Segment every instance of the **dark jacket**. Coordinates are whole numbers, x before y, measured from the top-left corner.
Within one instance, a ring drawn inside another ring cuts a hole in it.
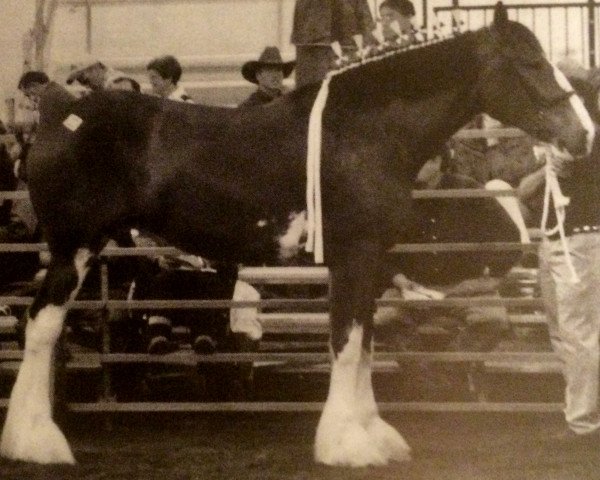
[[[261,89],[257,89],[256,91],[252,93],[249,97],[239,104],[239,107],[249,107],[258,105],[262,105],[271,102],[275,97],[270,96]]]
[[[40,123],[47,122],[52,123],[54,119],[66,118],[70,104],[76,101],[76,97],[63,87],[54,81],[50,81],[40,98],[38,108],[40,116]]]
[[[366,0],[297,0],[295,5],[293,29],[291,42],[296,45],[312,45],[317,44],[328,45],[334,41],[338,41],[343,45],[353,45],[352,35],[361,34],[368,36],[374,28],[374,24],[370,9]]]

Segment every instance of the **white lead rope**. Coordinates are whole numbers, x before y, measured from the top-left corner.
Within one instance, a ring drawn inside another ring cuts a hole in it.
[[[558,233],[565,257],[565,260],[571,274],[571,281],[577,284],[580,280],[573,263],[565,232],[564,226],[566,215],[566,207],[570,202],[570,198],[563,194],[556,174],[549,159],[553,152],[552,147],[543,148],[543,153],[546,157],[545,176],[545,186],[543,208],[541,224],[541,229],[544,235],[549,236]],[[550,206],[550,198],[554,205],[554,207],[557,225],[551,229],[547,229],[547,224]],[[534,147],[534,153],[538,156],[541,152],[536,149],[541,147]]]
[[[320,264],[324,262],[324,255],[322,215],[321,177],[320,173],[321,167],[322,123],[322,114],[326,104],[329,91],[329,84],[333,74],[328,74],[323,81],[312,108],[309,120],[307,147],[307,185],[306,192],[307,214],[307,240],[305,248],[307,252],[314,252],[315,263]]]

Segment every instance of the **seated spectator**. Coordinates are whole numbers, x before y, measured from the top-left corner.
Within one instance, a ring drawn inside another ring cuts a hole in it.
[[[284,79],[290,76],[295,66],[295,61],[283,62],[279,49],[276,47],[266,47],[258,59],[259,60],[246,62],[242,67],[242,76],[250,82],[258,85],[257,90],[241,103],[239,107],[245,107],[265,104],[282,95],[285,90],[283,83]]]
[[[504,276],[523,257],[520,251],[504,251],[424,252],[394,254],[389,261],[386,276],[392,279],[392,286],[386,290],[383,298],[436,299],[447,297],[467,297],[485,295],[499,295],[504,287]],[[497,198],[477,198],[419,199],[414,201],[414,215],[407,227],[406,233],[397,243],[498,242],[515,242],[522,238],[522,228],[527,235],[516,198],[501,197]],[[376,323],[394,331],[395,327],[415,329],[423,325],[446,332],[444,338],[449,340],[462,331],[461,337],[455,337],[464,347],[488,349],[508,330],[507,310],[503,307],[469,307],[465,308],[437,307],[379,307],[375,316]],[[452,152],[446,148],[442,154],[426,163],[417,176],[416,188],[432,189],[483,188],[481,184],[469,177],[454,173]],[[497,181],[490,185],[495,190],[501,187]]]
[[[415,15],[415,10],[414,6],[410,0],[385,0],[380,4],[379,9],[381,20],[383,37],[385,41],[392,42],[403,42],[410,43],[414,42],[414,27],[412,22]]]
[[[141,92],[141,87],[139,83],[135,79],[128,77],[123,76],[115,78],[111,85],[110,89],[121,90],[132,91],[137,92]]]
[[[195,267],[179,262],[178,266],[173,265],[165,266],[163,262],[155,265],[155,270],[136,278],[133,298],[146,300],[155,299],[168,300],[221,299],[228,300],[232,298],[237,276],[237,267],[230,268],[226,265],[218,265],[214,268],[210,267]],[[184,327],[185,332],[189,334],[189,342],[196,353],[212,353],[218,349],[228,350],[228,309],[178,309],[166,310],[162,309],[141,312],[147,323],[146,336],[148,352],[154,354],[168,353],[179,349],[180,342],[175,338],[173,326]]]
[[[37,221],[30,200],[26,199],[8,200],[2,201],[0,205],[0,243],[27,243],[41,241],[37,226]],[[9,284],[17,282],[26,282],[32,280],[40,267],[40,259],[37,252],[9,252],[0,254],[0,290],[6,289]],[[17,157],[27,150],[19,148],[14,148],[9,152],[3,143],[0,143],[0,191],[27,190],[25,182],[17,176],[18,169],[15,169],[15,162],[21,160]]]
[[[82,86],[88,88],[93,91],[96,91],[111,88],[112,84],[116,78],[124,77],[123,73],[109,67],[99,60],[87,60],[75,65],[67,78],[66,83],[70,85],[77,81]]]
[[[147,66],[147,74],[152,87],[152,92],[160,97],[172,100],[194,103],[193,100],[178,83],[182,75],[182,68],[178,60],[173,55],[166,55],[152,60]]]

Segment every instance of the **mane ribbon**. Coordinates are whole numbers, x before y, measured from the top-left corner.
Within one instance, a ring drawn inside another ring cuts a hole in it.
[[[545,177],[545,186],[541,229],[544,235],[548,236],[558,233],[560,238],[567,266],[571,274],[571,281],[577,284],[580,280],[574,267],[564,228],[564,224],[566,216],[566,207],[570,202],[570,198],[563,194],[559,184],[556,172],[549,160],[555,154],[553,146],[546,146],[542,147],[534,146],[534,153],[537,157],[546,156]],[[554,205],[557,225],[551,229],[547,229],[547,223],[551,198]]]
[[[322,226],[322,203],[320,173],[321,161],[322,129],[322,114],[327,101],[330,81],[335,72],[329,72],[323,81],[312,108],[309,119],[307,150],[307,186],[306,191],[307,213],[307,231],[306,252],[314,252],[315,263],[324,263],[323,231]]]
[[[419,48],[446,40],[442,37],[405,46],[400,45],[394,46],[390,49],[374,49],[375,54],[369,57],[369,51],[362,48],[363,43],[362,36],[356,35],[353,38],[358,48],[358,61],[352,62],[344,55],[342,48],[337,41],[330,44],[337,57],[337,62],[339,69],[329,71],[325,77],[312,107],[309,119],[307,146],[307,179],[306,192],[307,214],[307,239],[305,248],[306,252],[314,252],[315,263],[324,263],[324,252],[322,222],[322,204],[320,171],[321,165],[322,125],[322,114],[326,105],[329,92],[329,85],[332,78],[348,70],[372,61],[376,61],[403,51]]]

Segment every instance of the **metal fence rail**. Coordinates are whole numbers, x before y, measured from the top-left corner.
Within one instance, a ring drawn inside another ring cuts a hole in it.
[[[102,371],[102,390],[97,402],[68,404],[70,409],[77,412],[201,411],[318,411],[323,407],[321,402],[166,402],[140,402],[118,403],[112,394],[110,367],[127,363],[188,365],[247,362],[272,362],[288,366],[319,364],[324,367],[318,371],[327,371],[329,353],[262,352],[201,355],[188,351],[164,355],[114,353],[109,351],[109,324],[113,310],[226,308],[255,307],[259,309],[276,308],[284,311],[266,319],[277,320],[282,325],[298,316],[298,320],[309,319],[311,327],[319,327],[329,318],[327,313],[311,314],[293,312],[301,308],[323,309],[329,302],[325,299],[273,299],[254,301],[212,300],[123,300],[111,298],[108,286],[109,272],[106,260],[114,256],[163,255],[176,255],[182,252],[174,247],[147,247],[127,248],[107,247],[101,253],[101,280],[100,295],[97,300],[71,301],[68,306],[74,309],[94,309],[102,312],[102,350],[96,353],[74,353],[66,365],[71,369]],[[378,352],[374,356],[374,361],[395,365],[405,362],[447,362],[467,364],[474,370],[480,369],[488,362],[525,362],[555,365],[557,360],[553,353],[515,352]],[[465,402],[385,402],[378,405],[385,411],[560,411],[562,403],[469,401]],[[326,267],[245,267],[240,269],[239,278],[250,283],[262,284],[329,284],[329,273]],[[427,308],[439,307],[498,306],[534,309],[544,309],[540,298],[504,298],[488,296],[437,300],[378,299],[377,306],[401,306]],[[468,243],[404,244],[394,246],[389,252],[423,252],[492,250],[497,251],[515,250],[530,251],[536,249],[536,243],[495,242],[491,243]],[[412,192],[414,198],[469,198],[514,195],[513,191],[469,190],[421,190]],[[514,137],[524,134],[515,128],[489,130],[463,130],[455,136],[461,138]],[[37,252],[47,250],[46,243],[28,243],[24,244],[0,244],[0,252]],[[22,352],[17,350],[0,350],[0,368],[15,368],[22,357]],[[27,306],[34,300],[30,296],[0,296],[0,304]],[[0,192],[0,199],[22,199],[27,197],[27,192]],[[6,407],[7,401],[0,399],[0,408]]]
[[[534,32],[551,60],[556,61],[565,56],[574,57],[584,65],[591,67],[598,65],[598,33],[600,5],[596,0],[587,0],[578,2],[560,2],[510,3],[505,5],[509,13],[509,17],[525,25]],[[433,7],[434,18],[429,21],[440,21],[447,25],[453,25],[455,18],[460,18],[465,29],[475,29],[488,25],[492,22],[495,1],[483,2],[477,5],[465,4],[459,0],[453,0],[450,6]]]

